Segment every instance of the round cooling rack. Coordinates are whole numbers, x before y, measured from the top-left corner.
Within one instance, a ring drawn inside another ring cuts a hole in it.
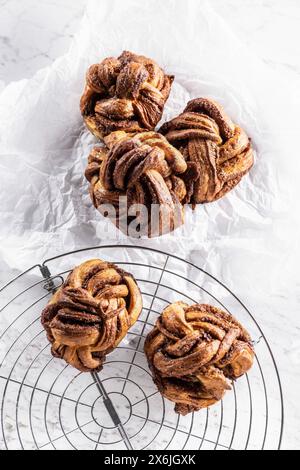
[[[268,342],[254,317],[238,298],[226,286],[192,262],[173,255],[149,248],[125,245],[88,248],[63,254],[34,266],[12,280],[0,289],[0,404],[1,410],[0,449],[90,449],[101,450],[128,449],[175,450],[220,449],[228,450],[257,449],[280,449],[284,419],[282,390],[278,370]],[[209,303],[232,313],[246,326],[255,342],[256,360],[250,372],[232,385],[222,401],[208,409],[183,417],[174,413],[174,404],[162,397],[153,383],[143,351],[145,337],[153,326],[158,314],[170,303],[180,300],[190,303]],[[142,314],[118,348],[108,355],[104,368],[100,373],[80,373],[60,360],[52,358],[49,344],[40,322],[40,314],[52,294],[75,266],[88,259],[97,257],[116,263],[134,275],[142,291],[144,306]]]

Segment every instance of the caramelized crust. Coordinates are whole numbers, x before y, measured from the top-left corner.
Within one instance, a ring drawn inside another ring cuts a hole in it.
[[[154,381],[162,395],[175,403],[175,412],[184,415],[212,405],[222,399],[226,391],[231,389],[229,380],[234,380],[246,373],[253,366],[254,352],[250,335],[238,321],[231,315],[217,308],[204,304],[198,304],[190,306],[182,302],[177,302],[168,306],[158,319],[155,327],[148,335],[145,342],[145,351]]]
[[[161,118],[164,106],[169,94],[174,77],[166,74],[152,59],[125,51],[118,58],[108,57],[98,64],[92,65],[87,72],[85,89],[80,101],[80,109],[87,127],[97,138],[102,139],[111,132],[121,130],[128,132],[136,132],[154,129]]]
[[[97,259],[92,259],[75,268],[70,274],[67,279],[54,295],[42,313],[42,323],[47,333],[48,340],[52,343],[52,356],[63,359],[71,365],[81,371],[97,371],[101,370],[107,354],[113,350],[124,337],[129,329],[137,320],[142,310],[142,300],[140,291],[132,275],[124,271],[113,264]]]
[[[94,148],[89,157],[88,164],[85,174],[90,184],[90,193],[95,206],[102,214],[107,210],[107,204],[112,204],[115,210],[117,227],[126,232],[130,220],[127,216],[127,212],[121,210],[119,201],[121,196],[127,196],[127,209],[129,210],[139,203],[146,207],[148,216],[145,221],[145,227],[141,227],[140,232],[151,236],[161,235],[175,229],[183,223],[183,204],[189,201],[192,186],[198,175],[192,164],[186,163],[181,153],[166,140],[164,136],[155,132],[145,132],[132,135],[122,131],[117,131],[104,138],[107,148],[99,147]],[[158,214],[153,215],[153,208],[156,204]]]
[[[189,102],[182,114],[162,126],[160,130],[171,144],[177,147],[183,154],[187,162],[193,162],[198,169],[199,177],[195,183],[193,189],[192,202],[199,203],[212,202],[222,197],[237,185],[245,174],[249,171],[253,164],[253,152],[249,138],[243,130],[232,122],[220,105],[211,100],[204,98],[199,98]]]

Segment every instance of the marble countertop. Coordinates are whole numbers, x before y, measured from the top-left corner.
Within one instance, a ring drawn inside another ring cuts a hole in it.
[[[0,80],[6,84],[12,81],[30,77],[39,69],[52,63],[54,59],[66,52],[81,20],[87,0],[25,0],[21,2],[17,0],[0,0]],[[298,45],[300,41],[300,9],[298,0],[246,0],[242,2],[238,0],[210,0],[210,4],[214,7],[240,39],[268,64],[283,73],[287,71],[295,74],[300,74],[300,59]]]
[[[32,77],[38,70],[49,65],[67,51],[81,21],[87,0],[0,0],[0,88],[14,81]],[[215,8],[238,38],[266,63],[280,74],[298,80],[300,73],[300,57],[299,53],[300,33],[300,4],[298,0],[243,0],[210,0],[210,4]],[[280,350],[284,349],[285,360],[279,361],[280,374],[283,380],[285,405],[288,409],[288,419],[286,423],[287,434],[283,441],[283,448],[300,448],[299,430],[300,411],[294,402],[296,393],[289,394],[289,387],[294,387],[293,380],[299,380],[299,375],[295,378],[293,372],[293,364],[299,364],[299,330],[284,317],[284,324],[286,335],[284,348],[280,345],[281,333],[277,322],[283,318],[278,314],[275,320],[266,321],[267,337],[271,336],[272,348]],[[37,364],[31,363],[32,369],[28,377],[27,391],[35,381],[39,367],[44,366],[49,357],[49,353],[43,354],[47,344],[42,337],[39,344],[43,349]],[[49,419],[50,435],[52,431],[56,440],[64,449],[68,443],[57,434],[58,416],[50,414]],[[266,344],[262,341],[259,347],[259,353],[266,358],[266,368],[270,367],[270,375],[266,380],[277,380],[271,365],[271,357]],[[14,417],[7,413],[7,434],[11,440],[11,445],[19,439],[14,428]],[[287,299],[279,293],[275,296],[277,312],[284,311]],[[28,398],[25,393],[18,410],[26,422]],[[13,411],[18,390],[16,381],[10,388],[11,396],[9,405]],[[72,393],[77,393],[81,388],[80,382],[77,388],[68,392],[67,405],[72,406]],[[80,411],[88,429],[90,424],[88,411],[83,407]],[[76,423],[66,423],[66,436],[76,431]],[[223,420],[223,408],[213,412],[216,423],[215,431],[218,432],[217,423],[220,415]],[[261,393],[259,370],[254,377],[254,387]],[[51,396],[50,413],[56,408],[56,400],[55,389]],[[279,415],[273,419],[270,413],[270,426],[279,427]],[[30,362],[36,345],[32,345],[24,360]],[[273,396],[269,404],[269,412],[273,406],[279,405],[279,399]],[[7,381],[0,374],[0,397]],[[299,298],[295,298],[289,303],[296,310],[299,306]],[[76,382],[77,378],[72,371],[67,373],[72,384]],[[208,449],[215,437],[209,437],[204,441]],[[33,426],[39,419],[38,412],[34,409]],[[91,434],[96,440],[100,438],[97,431],[90,429]],[[182,434],[190,424],[187,420],[182,426]],[[264,312],[265,316],[271,318],[272,305],[269,310]],[[24,446],[30,447],[32,443],[24,437]],[[225,431],[231,428],[232,423],[228,422],[224,426]],[[283,368],[281,364],[290,363],[289,371]],[[57,373],[62,374],[62,366],[56,365],[57,369]],[[38,401],[44,397],[35,395],[34,400]],[[86,406],[93,411],[92,401]],[[1,429],[0,432],[0,449],[5,448],[1,442]],[[40,447],[47,447],[47,438]],[[5,278],[0,274],[0,286]],[[40,296],[40,284],[35,295]],[[87,389],[94,386],[92,382],[87,384]],[[66,420],[70,411],[66,406]],[[116,370],[117,377],[123,371]],[[259,340],[259,331],[254,339]],[[58,389],[64,385],[58,382]],[[245,417],[249,414],[245,407]],[[152,394],[151,383],[148,389]],[[40,282],[38,275],[34,280]],[[223,297],[228,301],[226,292]],[[39,407],[34,401],[33,406]]]

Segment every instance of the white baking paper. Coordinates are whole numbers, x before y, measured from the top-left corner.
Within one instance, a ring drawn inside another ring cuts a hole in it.
[[[104,1],[90,0],[80,28],[68,53],[54,62],[52,66],[38,72],[33,78],[8,85],[0,95],[0,249],[2,280],[14,270],[21,270],[63,252],[104,243],[130,243],[161,249],[178,255],[197,264],[230,286],[250,307],[267,332],[279,362],[286,374],[286,388],[295,375],[295,365],[299,363],[300,341],[295,333],[297,322],[296,307],[299,300],[299,232],[298,183],[300,166],[298,153],[300,86],[288,75],[279,77],[242,45],[215,11],[205,1],[148,0]],[[83,126],[79,110],[79,99],[84,86],[86,70],[90,64],[101,61],[105,57],[118,55],[124,50],[130,50],[153,58],[169,73],[174,74],[176,78],[160,124],[181,112],[190,98],[207,96],[219,101],[233,120],[243,127],[251,137],[256,153],[256,161],[252,170],[232,192],[219,201],[187,210],[185,225],[173,234],[150,240],[130,240],[122,234],[107,220],[102,218],[92,205],[88,192],[88,184],[83,175],[89,152],[96,140]],[[287,344],[281,344],[278,328],[283,330],[285,341],[290,338],[291,355]],[[296,427],[297,411],[293,409],[290,423]],[[288,401],[292,402],[297,393],[290,390]]]

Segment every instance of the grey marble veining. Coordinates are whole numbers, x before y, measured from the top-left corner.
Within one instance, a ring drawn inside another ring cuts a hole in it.
[[[0,4],[0,79],[7,83],[11,81],[30,77],[39,69],[52,63],[54,59],[66,52],[73,36],[81,20],[86,0],[65,0],[61,1],[49,0],[26,0],[21,2],[17,0],[2,0]]]

